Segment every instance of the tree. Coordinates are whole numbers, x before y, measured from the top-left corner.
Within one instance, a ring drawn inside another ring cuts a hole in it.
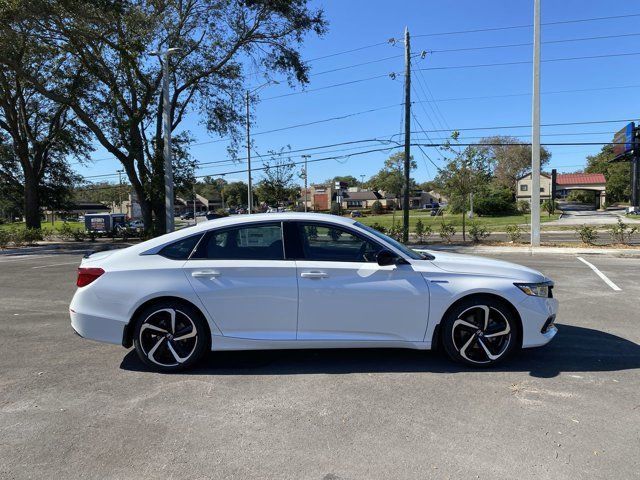
[[[394,197],[399,198],[403,192],[404,186],[404,153],[400,152],[392,154],[385,162],[382,169],[367,182],[372,189],[379,191],[384,191],[385,193],[394,195]],[[416,169],[417,165],[411,156],[410,163],[410,169]],[[415,180],[410,179],[410,188],[416,188]]]
[[[344,175],[342,176],[335,176],[332,178],[325,181],[325,183],[332,185],[336,182],[342,182],[346,183],[349,187],[353,187],[358,186],[362,183],[355,177],[351,175]]]
[[[0,165],[3,181],[13,184],[22,199],[21,212],[24,216],[27,228],[40,228],[42,200],[47,199],[50,205],[70,196],[69,187],[73,179],[68,167],[67,158],[72,157],[82,161],[91,149],[86,128],[81,125],[69,107],[52,101],[19,76],[17,72],[25,69],[39,71],[41,78],[49,84],[55,84],[57,72],[50,66],[51,55],[25,35],[10,39],[1,35],[0,51],[10,50],[13,66],[0,68],[0,133],[5,133],[0,140],[5,146],[4,159]],[[76,72],[69,80],[69,93],[73,94],[79,91],[80,75]],[[0,10],[0,24],[4,19],[4,10]],[[50,179],[59,179],[59,184],[51,183]]]
[[[463,240],[466,240],[465,221],[468,204],[469,194],[477,192],[481,187],[490,181],[489,166],[489,161],[484,151],[473,145],[458,153],[447,164],[444,169],[440,170],[435,180],[439,188],[450,200],[450,207],[453,213],[462,213],[462,226]]]
[[[516,182],[517,178],[527,173],[531,170],[531,146],[523,144],[522,140],[515,137],[507,136],[494,136],[481,139],[479,148],[483,155],[487,157],[496,184],[508,188],[515,196]],[[551,157],[551,153],[545,148],[541,146],[541,167],[544,167],[549,161]]]
[[[629,200],[630,196],[631,173],[630,162],[620,162],[612,163],[611,160],[616,156],[613,152],[613,146],[609,144],[602,147],[601,151],[595,155],[587,156],[587,161],[588,165],[585,170],[586,173],[600,173],[604,174],[606,181],[606,191],[608,203],[624,202]]]
[[[256,195],[259,201],[264,204],[273,206],[280,205],[288,201],[295,201],[300,191],[300,187],[294,183],[294,179],[296,176],[295,165],[290,159],[282,157],[282,153],[270,152],[273,156],[270,160],[263,163],[264,167],[264,177],[258,184],[256,188]]]
[[[248,204],[248,185],[241,181],[237,181],[226,184],[223,189],[223,193],[226,204],[230,206],[235,207]]]
[[[231,137],[233,146],[237,145],[240,125],[244,119],[242,96],[243,84],[249,69],[258,69],[267,77],[274,73],[285,74],[290,82],[308,83],[308,66],[303,62],[297,49],[308,32],[323,34],[326,26],[322,10],[310,10],[304,0],[254,0],[242,2],[223,0],[161,0],[153,2],[142,0],[88,2],[77,0],[34,0],[25,4],[18,2],[3,15],[1,29],[9,47],[25,39],[44,45],[56,53],[55,65],[58,82],[51,84],[39,70],[16,64],[14,47],[0,52],[0,64],[11,67],[40,94],[71,110],[95,136],[100,144],[121,162],[140,203],[145,229],[163,233],[165,218],[162,105],[161,91],[162,69],[159,61],[151,52],[175,48],[180,49],[170,57],[171,85],[171,130],[175,131],[190,111],[197,110],[204,116],[203,122],[210,132]],[[74,81],[82,83],[83,95],[69,94]],[[174,163],[174,173],[178,179],[182,170]],[[187,146],[176,141],[174,149]]]

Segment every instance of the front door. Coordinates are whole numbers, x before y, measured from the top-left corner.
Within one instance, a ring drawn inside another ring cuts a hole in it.
[[[185,273],[212,318],[224,336],[251,339],[284,340],[296,338],[298,295],[295,262],[284,258],[281,223],[277,222],[257,223],[210,231],[202,240],[195,253],[184,265]]]
[[[428,317],[429,296],[427,284],[421,275],[413,270],[411,265],[378,266],[375,255],[384,247],[355,231],[329,224],[300,222],[298,227],[303,259],[296,260],[299,289],[298,340],[423,341]]]

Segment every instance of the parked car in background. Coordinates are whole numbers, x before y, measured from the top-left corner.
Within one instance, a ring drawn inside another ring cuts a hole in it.
[[[208,211],[206,215],[207,220],[211,220],[219,218],[223,218],[226,216],[219,214],[218,214],[212,211]]]
[[[350,216],[353,218],[359,218],[363,216],[361,211],[351,211]]]
[[[188,211],[186,212],[180,216],[180,219],[185,220],[194,219],[194,215],[193,211]]]
[[[180,230],[124,249],[99,252],[84,258],[78,270],[77,287],[70,306],[71,326],[81,337],[135,348],[140,359],[155,370],[174,371],[192,366],[210,350],[231,350],[380,347],[426,349],[441,345],[453,360],[472,366],[493,366],[517,349],[546,345],[556,334],[555,320],[559,302],[553,297],[553,281],[533,269],[506,262],[444,252],[415,251],[387,236],[352,219],[324,214],[286,213],[230,217]]]

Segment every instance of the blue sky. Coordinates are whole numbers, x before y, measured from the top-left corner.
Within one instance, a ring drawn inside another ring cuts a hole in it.
[[[464,34],[432,35],[445,32],[530,25],[533,17],[533,0],[435,1],[327,0],[313,3],[324,8],[330,31],[322,38],[310,37],[301,50],[305,58],[311,59],[379,43],[383,44],[311,62],[311,80],[307,93],[271,98],[303,90],[283,83],[260,89],[261,100],[254,105],[255,150],[262,154],[288,146],[297,149],[364,139],[398,137],[401,127],[404,59],[402,43],[390,44],[388,38],[401,39],[406,25],[412,35],[412,52],[435,51],[413,59],[413,69],[434,69],[414,72],[412,96],[414,115],[412,131],[425,129],[429,133],[414,135],[421,140],[439,140],[448,134],[428,131],[461,129],[460,142],[474,142],[484,135],[513,135],[529,142],[530,128],[483,130],[466,129],[530,124],[532,71],[530,63],[478,68],[440,68],[444,67],[531,61],[532,46],[465,50],[474,47],[531,43],[533,28],[515,28]],[[640,52],[640,35],[639,17],[542,26],[542,124],[637,118],[640,87],[640,55],[614,56],[609,55]],[[640,13],[640,8],[628,2],[542,0],[542,23]],[[309,165],[309,181],[315,183],[337,175],[372,176],[390,152],[377,152],[345,159],[316,162]],[[624,122],[598,124],[543,127],[543,142],[593,142],[610,140],[614,131],[624,127]],[[226,142],[208,134],[193,114],[183,124],[198,142],[215,142],[191,147],[191,154],[200,162],[218,162],[227,159]],[[570,173],[583,167],[586,155],[599,151],[599,146],[553,146],[550,167]],[[77,170],[84,175],[113,174],[120,165],[100,148],[91,156],[99,161]],[[411,149],[419,168],[412,174],[419,182],[434,178],[438,169],[416,148]],[[381,148],[379,143],[343,146],[352,150],[336,153],[340,146],[312,152],[311,159]],[[380,110],[311,126],[264,134],[260,132],[374,109]],[[198,175],[223,173],[247,168],[245,163],[223,163],[203,166]],[[442,153],[433,147],[424,150],[437,166],[443,166]],[[560,40],[625,34],[628,37],[553,43]],[[376,76],[381,78],[315,91],[317,88]],[[553,59],[602,55],[602,58],[567,61],[548,61]],[[329,73],[324,71],[377,60],[382,61]],[[227,173],[226,180],[246,180],[246,173]],[[394,81],[387,75],[392,72],[400,73]],[[246,86],[252,88],[263,82],[256,80]],[[580,92],[548,93],[568,90],[589,90]],[[255,159],[252,166],[261,167],[261,160]]]

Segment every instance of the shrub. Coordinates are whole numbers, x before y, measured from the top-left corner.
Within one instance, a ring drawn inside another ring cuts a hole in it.
[[[618,222],[610,227],[610,234],[614,243],[626,244],[630,241],[633,235],[637,232],[638,228],[637,226],[630,227],[629,225],[625,223],[618,217]]]
[[[34,228],[24,228],[24,240],[27,245],[32,245],[39,241],[43,240],[42,233],[40,229]]]
[[[516,213],[516,205],[512,197],[512,193],[509,189],[497,187],[490,187],[475,195],[474,196],[474,212],[481,216],[502,215],[511,215]]]
[[[71,234],[72,237],[74,241],[84,241],[86,238],[86,234],[84,230],[77,228],[79,229],[72,229]]]
[[[522,229],[519,225],[515,224],[511,224],[506,226],[506,233],[512,243],[516,243],[519,242],[522,236]]]
[[[340,215],[341,207],[340,209],[340,204],[336,202],[332,202],[330,209],[330,213],[334,215]]]
[[[474,243],[478,243],[483,240],[490,236],[490,232],[488,231],[486,227],[478,222],[472,222],[469,229],[469,233],[471,236]]]
[[[541,205],[541,210],[547,212],[549,216],[555,212],[555,210],[559,208],[558,202],[549,200],[545,200]]]
[[[67,222],[63,222],[62,226],[58,228],[58,234],[59,236],[63,241],[67,241],[72,239],[74,230],[72,228]]]
[[[15,247],[19,247],[23,246],[26,242],[25,236],[26,228],[13,228],[10,233],[10,237],[11,241]]]
[[[442,221],[439,232],[440,237],[448,243],[451,243],[451,238],[455,235],[456,231],[455,226],[450,222]]]
[[[516,204],[516,207],[518,211],[522,214],[526,214],[530,213],[530,203],[526,200],[518,200]]]
[[[382,233],[387,233],[387,228],[384,226],[376,222],[370,226],[370,227],[381,232]]]
[[[3,249],[7,247],[11,240],[11,235],[9,231],[2,229],[4,230],[0,230],[0,249]]]
[[[415,225],[415,232],[418,242],[422,243],[426,241],[433,233],[432,228],[430,225],[425,226],[420,218]]]
[[[403,236],[403,226],[400,224],[395,224],[389,229],[388,234],[390,236],[394,239],[398,241],[401,241]]]
[[[383,207],[381,203],[382,202],[375,200],[371,206],[371,213],[377,215],[382,214],[383,212]]]
[[[587,225],[583,225],[576,228],[575,231],[576,235],[580,238],[582,242],[589,245],[593,244],[598,237],[598,234],[594,226]]]
[[[89,230],[88,232],[88,236],[90,240],[90,241],[94,242],[98,236],[98,232],[94,230]]]
[[[49,241],[53,239],[54,233],[54,229],[51,227],[45,226],[40,229],[41,231],[42,240],[44,240]]]

